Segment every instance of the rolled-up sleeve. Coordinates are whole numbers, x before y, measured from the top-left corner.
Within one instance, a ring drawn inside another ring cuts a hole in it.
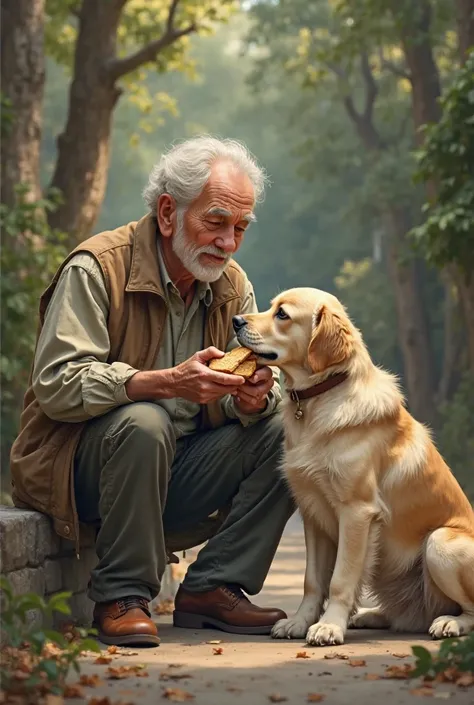
[[[267,404],[264,410],[250,414],[246,414],[240,411],[236,405],[234,397],[230,395],[225,396],[221,401],[223,410],[227,417],[232,420],[239,420],[243,426],[248,426],[261,420],[271,415],[276,412],[282,398],[280,384],[280,374],[278,368],[271,367],[274,380],[274,385],[267,396]],[[258,312],[258,308],[252,284],[247,279],[245,294],[242,303],[240,314],[249,314]],[[240,345],[238,341],[232,330],[226,352]]]
[[[114,408],[130,402],[125,392],[125,383],[138,371],[124,362],[107,363],[110,350],[110,343],[107,326],[109,300],[100,267],[91,254],[77,254],[66,266],[61,275],[47,309],[44,324],[40,334],[35,354],[33,373],[33,390],[44,413],[54,420],[70,422],[81,422],[104,414]]]

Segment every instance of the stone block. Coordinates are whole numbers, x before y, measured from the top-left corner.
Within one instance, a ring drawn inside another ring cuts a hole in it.
[[[53,623],[56,628],[65,622],[68,623],[72,621],[78,626],[87,627],[91,627],[94,604],[88,597],[86,593],[85,592],[72,595],[69,602],[71,610],[71,616],[55,614],[53,619]]]
[[[14,593],[20,595],[31,592],[33,592],[43,597],[45,593],[45,578],[44,569],[41,567],[27,567],[19,570],[9,572],[6,576],[10,583]]]
[[[10,507],[0,506],[0,545],[2,569],[3,573],[29,566],[37,566],[41,564],[46,556],[53,555],[59,551],[59,541],[52,528],[50,520],[44,515],[38,512]]]
[[[47,559],[44,564],[45,587],[46,595],[61,591],[63,582],[62,579],[62,574],[61,565],[59,559],[51,560],[52,559]]]

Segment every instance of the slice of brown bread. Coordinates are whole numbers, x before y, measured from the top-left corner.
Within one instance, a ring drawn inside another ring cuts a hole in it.
[[[233,374],[242,376],[246,379],[250,378],[255,372],[257,368],[257,364],[255,359],[248,359],[242,363],[235,369]]]
[[[216,358],[210,361],[209,366],[211,370],[229,373],[233,373],[239,366],[242,363],[252,354],[252,351],[244,347],[238,347],[227,353],[221,358]]]

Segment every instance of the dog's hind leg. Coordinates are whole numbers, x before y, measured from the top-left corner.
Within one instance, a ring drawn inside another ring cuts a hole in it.
[[[425,555],[426,566],[432,579],[436,585],[449,600],[459,605],[462,611],[459,616],[447,615],[441,615],[434,619],[429,630],[430,635],[436,639],[447,637],[456,637],[468,633],[474,629],[474,535],[460,529],[444,527],[434,531],[429,537],[426,544]]]
[[[323,532],[315,522],[304,517],[304,526],[306,549],[306,566],[304,584],[304,597],[294,617],[278,621],[274,626],[271,633],[273,638],[305,638],[309,627],[319,618],[324,600],[327,596],[332,572],[336,558],[336,547],[324,531]]]

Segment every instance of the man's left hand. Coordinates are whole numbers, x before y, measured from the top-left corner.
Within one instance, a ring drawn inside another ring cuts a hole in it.
[[[257,369],[253,376],[242,385],[238,389],[234,394],[235,404],[242,413],[250,414],[265,410],[267,403],[267,396],[274,384],[274,380],[271,369],[266,366]]]

